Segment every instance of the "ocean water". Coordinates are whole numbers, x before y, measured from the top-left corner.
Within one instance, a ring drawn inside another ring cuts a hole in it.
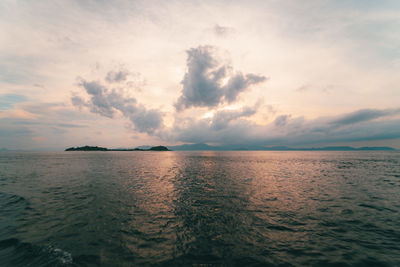
[[[264,152],[239,151],[229,152],[0,152],[0,266],[400,266],[400,152]]]

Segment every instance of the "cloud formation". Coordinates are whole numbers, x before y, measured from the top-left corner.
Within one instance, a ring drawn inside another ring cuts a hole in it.
[[[277,117],[276,118],[274,121],[275,126],[285,126],[287,122],[290,117],[290,115],[281,115]]]
[[[125,96],[122,90],[116,89],[109,89],[104,85],[96,81],[87,81],[82,78],[79,84],[82,87],[90,97],[88,101],[77,95],[72,96],[71,99],[73,105],[80,108],[87,107],[92,113],[96,113],[109,118],[113,118],[115,113],[119,111],[120,112],[131,121],[137,131],[144,133],[152,134],[163,126],[163,121],[161,111],[154,109],[147,109],[142,105],[137,102],[135,98]]]
[[[249,117],[253,115],[257,112],[259,104],[254,105],[256,106],[250,107],[245,107],[240,110],[225,110],[217,111],[212,118],[211,127],[216,130],[221,130],[228,127],[231,122],[239,119]]]
[[[226,63],[221,63],[216,56],[216,48],[211,46],[200,46],[196,48],[192,48],[187,51],[187,70],[182,81],[183,88],[175,106],[178,111],[192,107],[215,107],[222,103],[231,103],[237,100],[238,95],[248,89],[252,85],[265,81],[266,77],[253,74],[243,74],[240,72],[234,72],[232,66]]]
[[[117,83],[122,82],[127,80],[127,78],[131,73],[128,71],[124,69],[120,69],[122,70],[114,71],[109,71],[107,74],[105,78],[106,81],[110,83]]]
[[[386,140],[400,138],[400,122],[397,115],[400,114],[399,109],[387,110],[380,110],[368,111],[372,114],[381,114],[367,117],[358,120],[354,114],[362,114],[369,113],[362,110],[338,116],[319,118],[311,120],[307,120],[302,117],[297,117],[290,115],[280,115],[272,122],[265,125],[255,123],[247,119],[256,112],[257,107],[239,110],[220,111],[210,118],[204,118],[196,120],[188,118],[177,121],[169,137],[176,141],[180,141],[194,143],[215,143],[221,145],[235,147],[235,146],[251,148],[256,147],[282,145],[314,145],[327,144],[341,142],[352,142],[382,140]],[[378,120],[382,116],[390,117],[384,120]]]
[[[332,122],[332,124],[339,125],[344,125],[353,124],[365,121],[367,121],[387,116],[393,115],[400,114],[400,109],[387,109],[383,110],[373,109],[363,109],[345,115],[340,117]]]

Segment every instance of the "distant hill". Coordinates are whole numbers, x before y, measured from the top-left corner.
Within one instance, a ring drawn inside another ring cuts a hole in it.
[[[147,150],[151,148],[153,146],[146,145],[142,145],[137,147],[136,148],[144,150]]]
[[[64,150],[66,151],[107,151],[108,149],[103,147],[93,146],[85,146],[81,147],[71,147]]]
[[[157,146],[151,147],[148,149],[143,149],[139,148],[129,149],[120,148],[114,149],[110,149],[102,147],[94,146],[85,146],[81,147],[71,147],[64,150],[67,151],[170,151],[167,147],[163,146]]]
[[[150,151],[169,151],[169,149],[167,147],[163,146],[156,146],[154,147],[149,148],[151,149],[147,149]]]

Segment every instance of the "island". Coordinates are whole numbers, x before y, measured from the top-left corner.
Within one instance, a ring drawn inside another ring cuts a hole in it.
[[[154,146],[148,149],[135,148],[131,149],[110,149],[102,147],[94,146],[86,146],[88,145],[81,147],[71,147],[64,150],[67,151],[171,151],[171,150],[164,146]]]
[[[93,146],[85,146],[81,147],[71,147],[64,150],[66,151],[108,151],[108,149],[103,147]]]

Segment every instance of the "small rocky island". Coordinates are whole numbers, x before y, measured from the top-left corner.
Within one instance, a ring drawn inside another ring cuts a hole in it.
[[[135,148],[131,149],[122,149],[124,148],[118,149],[110,149],[102,147],[94,146],[84,146],[82,147],[71,147],[64,150],[67,151],[172,151],[167,148],[168,147],[162,146],[154,146],[148,149]]]

